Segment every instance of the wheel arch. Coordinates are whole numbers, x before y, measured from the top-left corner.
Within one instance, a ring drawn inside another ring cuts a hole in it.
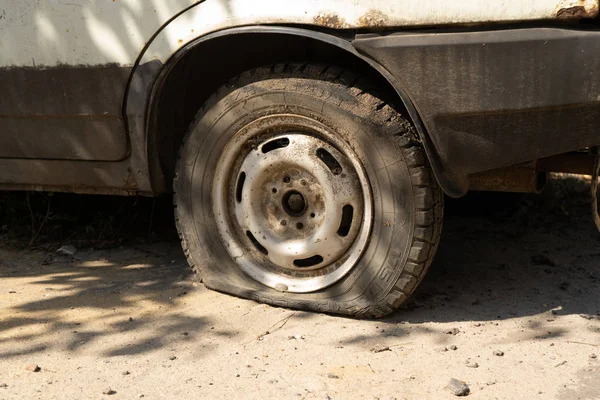
[[[376,62],[358,52],[351,43],[355,32],[345,31],[326,32],[296,27],[268,26],[253,26],[226,29],[197,38],[184,46],[163,65],[157,61],[145,64],[147,68],[140,68],[138,82],[148,81],[150,75],[157,75],[152,84],[146,83],[146,93],[134,90],[129,94],[138,97],[146,95],[143,119],[139,118],[130,125],[130,129],[144,130],[137,135],[142,139],[140,147],[148,169],[149,182],[154,193],[169,192],[174,171],[176,155],[182,139],[197,111],[217,89],[242,72],[255,67],[283,62],[316,62],[331,63],[341,67],[354,69],[369,76],[390,97],[397,107],[411,119],[422,141],[438,181],[445,192],[454,196],[462,195],[467,185],[463,178],[447,171],[439,159],[416,109],[410,98],[403,92],[395,78]],[[140,98],[135,103],[140,104]]]

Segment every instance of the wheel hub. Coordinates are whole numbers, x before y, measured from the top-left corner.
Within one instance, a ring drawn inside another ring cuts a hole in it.
[[[305,197],[300,193],[293,190],[286,193],[283,198],[282,205],[284,209],[290,216],[295,217],[299,217],[303,215],[308,207]]]
[[[219,231],[231,255],[245,272],[263,284],[281,290],[297,292],[308,292],[318,290],[333,284],[347,273],[358,259],[367,241],[371,220],[370,191],[359,162],[348,149],[344,152],[332,143],[315,136],[302,133],[288,133],[266,139],[244,152],[242,143],[233,148],[226,149],[218,167],[214,184],[214,209],[219,225]]]

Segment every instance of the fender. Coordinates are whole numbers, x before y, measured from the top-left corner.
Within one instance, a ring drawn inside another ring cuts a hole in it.
[[[462,177],[452,173],[446,169],[439,159],[423,125],[420,117],[409,97],[403,91],[395,78],[383,67],[371,59],[357,52],[350,41],[325,33],[304,29],[288,27],[264,26],[234,28],[216,32],[194,40],[179,51],[169,60],[164,68],[159,69],[156,62],[147,63],[147,68],[140,68],[139,71],[143,71],[136,80],[141,84],[146,83],[146,90],[133,92],[133,96],[130,96],[133,106],[140,106],[145,98],[151,98],[147,105],[149,109],[154,100],[158,88],[163,78],[167,76],[177,61],[196,45],[219,37],[247,33],[276,33],[306,37],[318,40],[335,46],[365,61],[388,81],[391,87],[395,88],[396,92],[413,122],[425,148],[437,178],[444,190],[457,196],[463,195],[468,184],[466,176]],[[135,135],[139,138],[143,138],[146,144],[148,121],[149,116],[146,111],[144,119],[144,124],[136,123],[130,125],[130,134]],[[149,83],[151,79],[158,84]],[[131,129],[138,129],[137,133]]]

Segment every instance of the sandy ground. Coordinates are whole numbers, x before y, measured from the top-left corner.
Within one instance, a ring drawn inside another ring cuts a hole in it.
[[[364,321],[270,307],[206,290],[190,273],[176,241],[128,245],[106,250],[80,249],[72,258],[52,252],[0,249],[0,399],[202,399],[393,399],[450,399],[456,397],[444,388],[451,377],[468,383],[473,399],[600,399],[600,236],[591,223],[586,189],[579,184],[559,194],[525,199],[511,212],[456,212],[447,218],[440,251],[419,292],[405,309],[384,320]],[[25,370],[30,363],[39,365],[40,372]]]

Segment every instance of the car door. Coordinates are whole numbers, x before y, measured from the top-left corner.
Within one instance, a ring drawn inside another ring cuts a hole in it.
[[[111,161],[121,160],[128,155],[129,147],[122,110],[125,91],[132,67],[148,39],[171,17],[195,1],[189,0],[161,1],[157,0],[81,1],[70,2],[57,0],[0,0],[0,158],[57,159]]]

